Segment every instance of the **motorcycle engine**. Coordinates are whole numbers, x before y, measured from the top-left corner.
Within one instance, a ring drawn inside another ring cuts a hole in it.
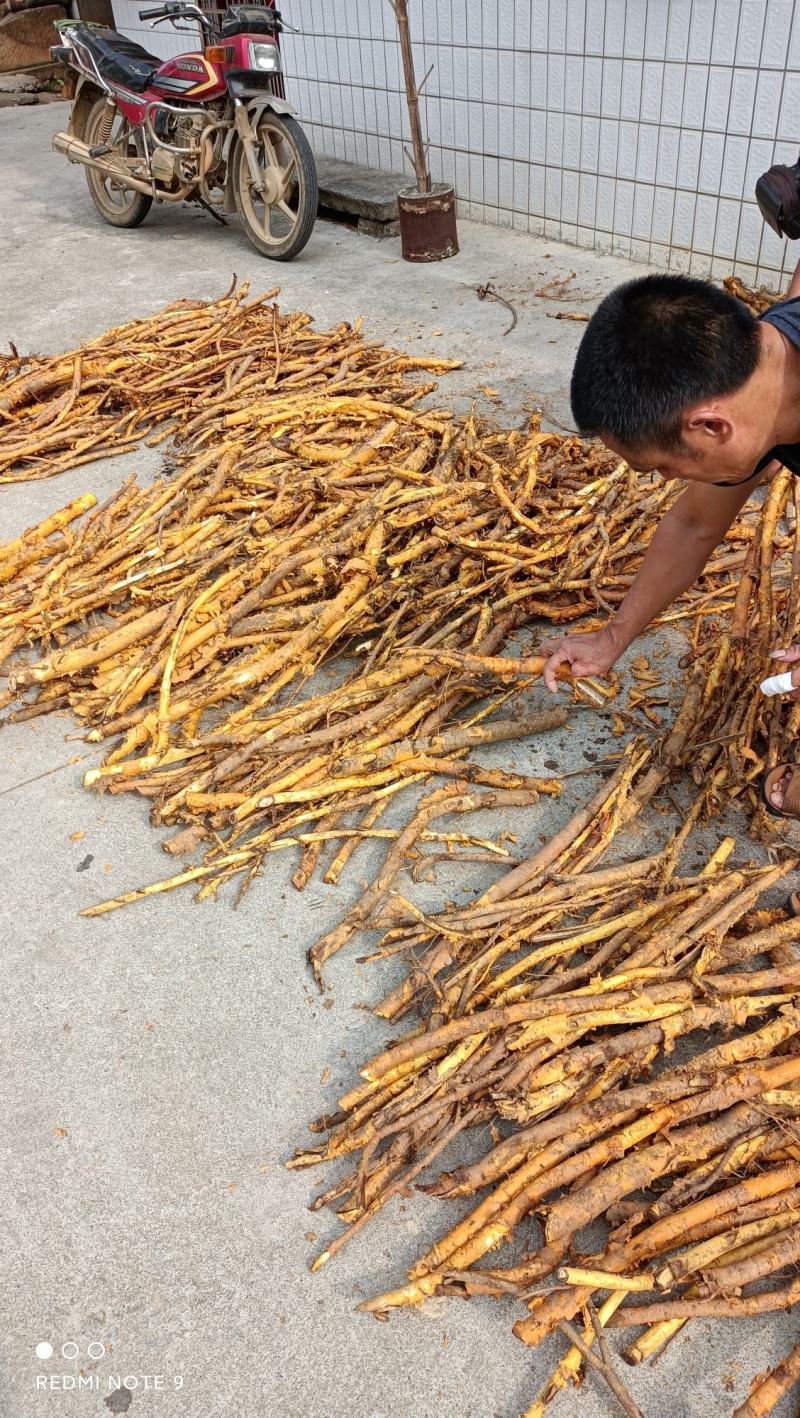
[[[159,139],[171,149],[196,149],[199,145],[200,137],[208,122],[206,115],[191,112],[181,115],[163,109],[157,112],[154,129]],[[164,148],[156,148],[151,159],[151,168],[155,176],[162,181],[176,180],[181,181],[190,181],[196,176],[198,163],[197,153],[184,151],[175,152]]]
[[[198,146],[200,135],[208,122],[206,115],[188,113],[180,118],[174,117],[173,135],[169,140],[175,147],[186,148]]]
[[[153,177],[158,181],[169,184],[177,177],[177,155],[170,152],[163,148],[155,148],[150,159],[150,170]]]

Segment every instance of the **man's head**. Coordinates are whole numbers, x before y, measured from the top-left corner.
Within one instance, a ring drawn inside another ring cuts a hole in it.
[[[751,473],[763,450],[764,425],[759,420],[753,393],[761,346],[759,326],[744,304],[708,282],[680,275],[653,274],[620,285],[603,300],[590,322],[579,347],[571,383],[572,411],[581,433],[599,437],[635,467],[658,470],[664,477],[683,477],[699,481],[742,480]]]

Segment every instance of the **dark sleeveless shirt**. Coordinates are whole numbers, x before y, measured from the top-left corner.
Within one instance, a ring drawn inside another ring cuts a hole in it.
[[[788,341],[800,352],[800,296],[778,302],[758,318],[775,326]],[[773,459],[778,461],[796,476],[800,476],[800,443],[775,446],[760,461],[756,469],[757,474]]]

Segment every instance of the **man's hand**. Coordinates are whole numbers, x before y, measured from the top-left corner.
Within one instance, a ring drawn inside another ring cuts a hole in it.
[[[555,673],[559,665],[568,664],[575,675],[603,674],[608,671],[620,655],[653,620],[697,579],[715,548],[722,540],[753,488],[751,483],[727,489],[693,481],[664,515],[655,532],[631,587],[612,619],[602,630],[590,634],[565,636],[545,643],[541,648],[547,660],[544,670],[544,682],[552,692],[556,687]]]
[[[596,632],[571,635],[547,641],[540,645],[540,651],[547,659],[543,672],[544,683],[550,691],[557,691],[556,669],[562,664],[568,664],[575,676],[602,675],[611,668],[628,643],[609,625]]]

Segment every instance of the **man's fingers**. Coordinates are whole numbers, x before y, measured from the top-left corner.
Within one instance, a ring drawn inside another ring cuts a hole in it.
[[[598,666],[594,661],[580,657],[573,648],[565,645],[556,650],[548,659],[543,670],[544,683],[550,691],[555,692],[558,686],[557,671],[562,664],[568,664],[572,675],[576,677],[591,675],[598,673]],[[798,683],[800,683],[800,668],[798,674]]]
[[[800,646],[794,646],[776,650],[771,653],[771,657],[779,660],[785,663],[791,663],[800,660]]]
[[[566,646],[560,645],[548,658],[543,670],[543,677],[546,687],[552,692],[556,692],[557,686],[556,672],[560,664],[571,661],[570,652]]]

